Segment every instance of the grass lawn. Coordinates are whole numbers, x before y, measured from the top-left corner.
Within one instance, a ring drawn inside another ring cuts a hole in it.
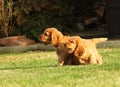
[[[103,57],[103,65],[88,65],[70,66],[66,66],[58,67],[57,64],[57,57],[55,51],[50,51],[46,52],[46,51],[18,53],[10,54],[0,54],[0,87],[120,87],[120,48],[110,48],[102,49],[104,48],[99,48],[99,51],[100,53]]]

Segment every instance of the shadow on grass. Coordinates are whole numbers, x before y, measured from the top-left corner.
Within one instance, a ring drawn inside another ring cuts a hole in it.
[[[40,66],[26,66],[28,67],[20,66],[8,67],[1,68],[0,66],[0,70],[13,70],[26,69],[35,69],[39,68],[37,69],[42,68],[54,68],[59,66],[56,65],[44,65]]]
[[[108,63],[101,65],[76,65],[68,66],[70,65],[62,66],[62,67],[66,68],[70,67],[68,68],[77,69],[82,69],[80,70],[84,69],[82,70],[86,69],[86,70],[90,69],[93,70],[91,69],[102,70],[120,70],[119,65],[120,67],[120,64],[119,63],[115,63],[111,64]],[[21,70],[34,69],[45,69],[54,68],[61,67],[56,64],[50,64],[48,65],[35,65],[31,66],[27,65],[28,66],[19,66],[15,65],[10,67],[0,67],[0,70]]]

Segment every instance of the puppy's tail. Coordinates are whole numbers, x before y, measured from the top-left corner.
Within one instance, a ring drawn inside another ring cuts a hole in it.
[[[108,40],[108,38],[95,38],[91,39],[93,43],[98,44],[96,43],[104,42]]]

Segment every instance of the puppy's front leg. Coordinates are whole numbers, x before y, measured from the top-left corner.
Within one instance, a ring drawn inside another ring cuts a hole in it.
[[[64,64],[64,60],[62,58],[58,58],[58,64],[59,66],[63,66]]]
[[[81,58],[79,60],[80,65],[84,65],[88,63],[87,62]]]

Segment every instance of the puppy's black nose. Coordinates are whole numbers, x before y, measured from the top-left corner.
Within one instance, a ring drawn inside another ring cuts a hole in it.
[[[39,35],[39,40],[41,37],[41,35]]]
[[[41,35],[38,36],[39,41],[41,41]]]
[[[64,47],[66,47],[66,44],[64,44]]]

